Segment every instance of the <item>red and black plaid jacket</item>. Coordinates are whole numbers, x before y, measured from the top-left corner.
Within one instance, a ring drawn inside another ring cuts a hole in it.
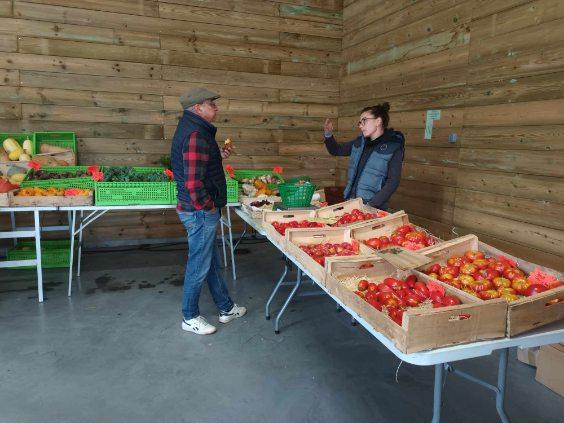
[[[209,210],[215,207],[223,207],[226,203],[226,184],[220,151],[215,139],[216,127],[192,112],[186,110],[179,123],[174,136],[171,151],[171,164],[177,186],[178,196],[178,211],[188,211]]]

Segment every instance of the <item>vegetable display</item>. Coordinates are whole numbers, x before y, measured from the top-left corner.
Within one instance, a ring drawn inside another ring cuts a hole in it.
[[[516,263],[503,257],[486,257],[483,252],[475,250],[469,250],[460,256],[451,256],[444,265],[436,263],[427,268],[425,272],[428,276],[446,283],[484,300],[502,298],[509,302],[515,301],[524,297],[528,297],[560,286],[564,283],[553,278],[539,283],[532,274],[527,277],[524,271],[518,268]]]
[[[263,195],[269,196],[274,194],[276,190],[269,188],[269,184],[277,184],[281,180],[275,175],[267,174],[269,175],[263,175],[251,178],[244,178],[241,180],[242,184],[241,188],[245,196],[253,197],[257,197]]]
[[[0,161],[6,161],[6,154],[9,161],[27,161],[31,160],[31,156],[33,152],[32,142],[28,139],[24,140],[20,146],[19,142],[15,139],[10,137],[5,139],[2,144],[4,152]]]
[[[90,189],[68,188],[46,187],[48,188],[40,187],[26,187],[17,192],[16,196],[24,197],[43,196],[63,196],[67,197],[76,196],[87,196],[92,195],[92,191]]]
[[[68,172],[62,171],[50,171],[38,170],[34,170],[29,174],[28,180],[39,180],[62,179],[82,177],[89,177],[89,174],[85,171]]]
[[[435,284],[419,281],[415,275],[409,275],[404,280],[391,277],[386,278],[380,283],[363,279],[358,282],[356,294],[378,310],[383,312],[392,320],[396,323],[401,326],[403,314],[406,309],[410,307],[431,308],[438,308],[462,304],[458,297],[450,295],[445,295],[444,288]]]

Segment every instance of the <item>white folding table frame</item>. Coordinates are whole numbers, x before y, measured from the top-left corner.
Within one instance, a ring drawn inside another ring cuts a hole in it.
[[[110,211],[152,211],[176,209],[176,205],[132,205],[130,206],[67,206],[58,208],[59,211],[68,211],[71,215],[71,236],[70,259],[68,279],[68,296],[72,295],[72,288],[74,257],[74,250],[75,236],[78,236],[77,273],[80,277],[81,265],[83,231],[86,227]],[[229,240],[228,240],[233,279],[236,280],[236,267],[234,255],[231,214],[231,208],[239,206],[241,203],[228,203],[222,210],[226,211],[225,216],[221,216],[220,223],[224,264],[227,267],[227,254],[225,234],[225,226],[228,230]],[[80,217],[77,218],[78,212]]]
[[[14,241],[20,238],[35,238],[35,244],[36,258],[27,260],[13,260],[0,262],[0,268],[10,268],[24,266],[35,266],[37,273],[38,302],[43,302],[44,298],[43,291],[42,257],[41,256],[41,231],[47,229],[41,227],[40,216],[40,212],[57,211],[57,207],[1,207],[0,212],[9,212],[11,215],[11,220],[12,230],[0,232],[0,239],[13,239]],[[16,225],[15,213],[20,212],[32,212],[34,217],[34,227],[24,227],[18,228]],[[69,229],[63,226],[54,228],[58,229]],[[53,229],[53,227],[48,228]]]
[[[324,285],[317,281],[297,259],[283,250],[281,246],[269,238],[262,227],[260,222],[252,218],[238,207],[234,212],[259,233],[265,235],[270,242],[284,254],[286,258],[297,267],[297,278],[293,288],[275,322],[275,332],[278,332],[278,320],[283,312],[297,292],[301,284],[302,274],[306,275],[315,283],[341,307],[347,311],[350,315],[399,359],[411,364],[421,366],[435,365],[433,412],[432,423],[440,423],[443,383],[448,373],[456,374],[493,391],[496,396],[496,410],[502,422],[506,423],[510,421],[504,407],[508,354],[509,348],[516,347],[535,347],[544,345],[564,342],[564,320],[552,324],[513,338],[505,338],[469,343],[414,353],[406,354],[397,349],[393,342],[365,321],[362,317],[352,310],[337,297],[328,292]],[[495,350],[499,350],[498,372],[496,385],[491,384],[455,368],[451,363],[457,361],[491,355]],[[285,269],[277,285],[284,279],[288,270],[288,263],[285,263]],[[267,319],[269,318],[267,308]]]

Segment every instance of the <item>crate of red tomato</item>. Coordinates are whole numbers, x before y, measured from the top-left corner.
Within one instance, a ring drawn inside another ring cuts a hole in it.
[[[327,226],[323,223],[315,221],[315,210],[288,210],[286,211],[264,211],[262,218],[262,225],[269,239],[280,246],[284,246],[286,230],[290,229],[296,229],[319,228]]]
[[[390,247],[396,246],[423,253],[433,246],[438,244],[443,241],[429,233],[424,229],[410,223],[407,214],[401,213],[388,216],[388,217],[377,221],[358,225],[351,229],[351,233],[353,238],[363,243],[371,249],[378,250]]]
[[[399,350],[405,353],[409,353],[475,341],[503,337],[505,333],[507,303],[502,300],[498,300],[485,303],[466,293],[449,286],[434,282],[412,270],[405,271],[399,270],[380,258],[360,257],[344,261],[337,258],[329,258],[327,262],[326,288],[354,311],[367,323],[390,339]]]
[[[507,336],[514,336],[529,330],[560,320],[564,317],[564,288],[563,275],[558,271],[539,266],[507,254],[493,247],[479,241],[475,235],[468,235],[444,243],[427,251],[426,255],[433,258],[433,262],[421,269],[428,277],[470,294],[485,302],[500,298],[508,302],[507,327]]]
[[[323,284],[325,280],[325,262],[327,257],[352,257],[369,253],[368,249],[357,241],[351,238],[350,230],[346,228],[320,228],[318,229],[290,229],[286,231],[285,247],[289,255],[295,257],[308,271],[318,282]]]
[[[368,206],[364,204],[362,198],[356,198],[344,202],[329,206],[324,207],[317,210],[316,217],[323,219],[334,220],[329,224],[333,227],[345,227],[355,225],[364,222],[375,221],[389,215],[391,213]]]

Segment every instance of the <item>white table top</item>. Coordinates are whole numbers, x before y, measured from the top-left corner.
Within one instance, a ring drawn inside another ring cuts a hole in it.
[[[328,292],[325,287],[321,284],[302,266],[298,260],[274,242],[266,235],[270,242],[284,254],[322,289],[338,303],[375,337],[401,360],[416,365],[431,365],[490,355],[495,350],[519,346],[524,347],[531,347],[564,342],[564,321],[554,322],[554,323],[513,338],[502,338],[463,344],[408,354],[403,353],[394,346],[393,342],[366,322],[339,299]],[[260,225],[255,227],[259,222],[240,209],[235,209],[236,213],[259,232],[264,230]]]
[[[31,206],[27,207],[0,207],[0,212],[23,212],[44,211],[57,211],[59,207],[55,206]]]
[[[148,210],[171,209],[176,209],[177,205],[173,204],[167,205],[137,205],[103,206],[66,206],[58,207],[58,210],[63,211],[94,211],[103,210],[116,211],[139,210]],[[228,203],[225,207],[236,207],[240,205],[240,203]]]
[[[262,226],[262,222],[260,220],[252,218],[249,214],[245,212],[240,208],[235,208],[234,210],[237,215],[254,229],[258,234],[266,236],[266,232]]]

